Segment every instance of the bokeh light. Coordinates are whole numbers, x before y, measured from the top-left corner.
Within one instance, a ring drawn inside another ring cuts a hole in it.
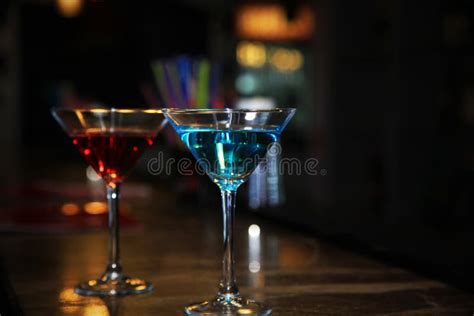
[[[107,212],[107,204],[104,202],[100,202],[94,201],[96,202],[89,202],[84,205],[84,211],[89,214],[93,215],[97,215],[102,214]]]
[[[283,5],[268,3],[266,4],[250,4],[239,6],[236,16],[236,27],[238,35],[242,38],[265,40],[302,40],[310,38],[314,32],[315,20],[314,12],[310,6],[299,6],[296,10],[293,18],[289,19],[286,11]]]
[[[278,71],[283,72],[290,72],[295,71],[301,68],[303,64],[304,60],[303,55],[298,50],[294,49],[290,49],[278,48],[273,53],[271,56],[271,63]]]
[[[259,226],[255,224],[253,224],[249,226],[248,231],[249,236],[253,238],[256,238],[260,236],[260,233],[261,231]]]
[[[265,47],[262,43],[254,42],[250,42],[242,41],[237,46],[237,51],[236,55],[238,63],[243,66],[248,67],[260,68],[265,64],[266,60],[266,51]]]
[[[83,0],[57,0],[56,3],[57,9],[61,16],[65,17],[70,18],[77,16],[82,10],[83,4]]]
[[[80,208],[77,204],[73,203],[66,203],[62,205],[61,209],[61,213],[67,216],[71,216],[76,215],[80,212]]]

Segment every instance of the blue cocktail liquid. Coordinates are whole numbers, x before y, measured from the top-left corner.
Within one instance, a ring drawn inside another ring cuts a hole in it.
[[[272,144],[277,141],[279,134],[278,129],[220,129],[180,126],[178,132],[182,140],[187,146],[198,161],[199,165],[221,189],[230,190],[236,190],[240,184],[242,184],[264,158],[267,151]]]

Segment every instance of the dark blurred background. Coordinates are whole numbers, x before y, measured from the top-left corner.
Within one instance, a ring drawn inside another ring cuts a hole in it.
[[[286,175],[280,178],[277,203],[253,203],[256,179],[241,190],[242,208],[311,232],[356,249],[472,289],[474,256],[471,246],[474,242],[474,141],[474,2],[467,0],[410,1],[406,0],[360,1],[325,0],[315,1],[260,1],[177,0],[173,1],[0,0],[0,157],[1,181],[4,187],[21,185],[56,174],[58,166],[74,164],[84,177],[84,164],[50,114],[51,107],[78,102],[98,102],[119,107],[167,106],[155,82],[151,62],[185,55],[195,59],[204,58],[220,66],[219,93],[221,102],[230,108],[245,103],[296,107],[298,111],[282,137],[283,157],[318,158],[318,175]],[[175,175],[156,177],[146,175],[143,165],[135,178],[151,184],[172,183],[173,190],[181,190],[191,204],[195,198],[206,200],[195,186],[179,184],[181,178]],[[170,137],[161,137],[160,150],[176,156],[184,155]],[[210,190],[211,182],[204,178],[203,185]],[[208,199],[216,199],[217,192],[211,191]]]

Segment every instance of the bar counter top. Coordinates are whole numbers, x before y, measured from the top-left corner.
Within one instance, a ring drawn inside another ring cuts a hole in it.
[[[144,278],[155,285],[154,291],[148,294],[111,299],[92,297],[82,297],[74,293],[73,288],[77,282],[98,277],[104,269],[107,258],[107,230],[90,232],[36,233],[3,233],[0,242],[3,269],[11,288],[9,302],[16,313],[27,315],[82,315],[86,316],[125,315],[183,315],[183,306],[211,298],[216,294],[221,268],[222,240],[221,213],[219,209],[212,209],[197,202],[193,205],[179,205],[180,197],[162,190],[154,193],[152,199],[140,202],[125,199],[124,203],[131,208],[143,227],[123,229],[121,234],[122,260],[124,271],[130,276]],[[285,227],[258,216],[243,212],[239,213],[237,204],[236,229],[236,271],[240,291],[243,295],[265,302],[273,308],[273,315],[454,315],[472,315],[474,311],[474,295],[398,267],[389,265],[319,240],[314,235]],[[260,235],[254,230],[249,236],[249,227],[253,224],[260,226]]]

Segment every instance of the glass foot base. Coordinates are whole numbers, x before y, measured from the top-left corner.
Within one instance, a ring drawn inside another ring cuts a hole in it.
[[[153,290],[153,285],[146,281],[140,279],[125,277],[113,280],[107,278],[103,278],[95,280],[92,280],[78,284],[75,289],[75,292],[80,295],[87,296],[119,296],[141,294],[147,293]]]
[[[249,315],[260,316],[271,315],[272,311],[269,307],[261,303],[256,302],[252,300],[243,298],[239,296],[230,298],[220,297],[210,301],[205,301],[201,303],[191,304],[185,308],[185,314],[188,315],[230,315]]]

